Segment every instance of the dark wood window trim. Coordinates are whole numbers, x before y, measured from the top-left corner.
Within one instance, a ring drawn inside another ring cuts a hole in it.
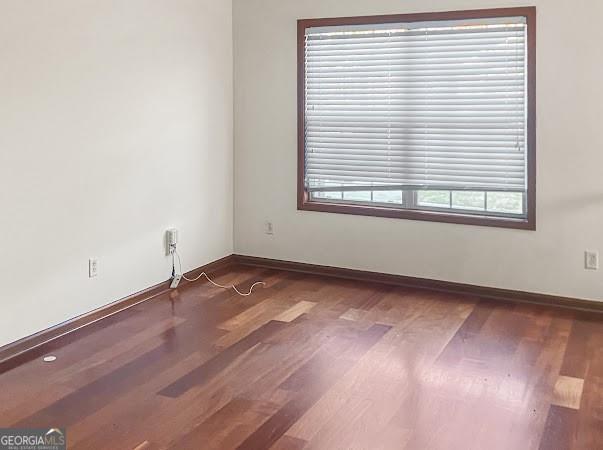
[[[298,81],[298,188],[297,209],[301,210],[418,220],[532,230],[536,230],[536,7],[519,7],[493,9],[407,14],[311,19],[298,20],[297,47]],[[304,185],[305,144],[304,139],[305,117],[305,94],[304,90],[305,68],[304,48],[306,28],[321,26],[373,24],[438,20],[455,20],[522,16],[526,18],[527,26],[527,46],[528,50],[527,61],[527,139],[528,143],[527,156],[527,213],[525,219],[487,216],[449,212],[418,210],[406,210],[397,208],[331,203],[311,201]]]

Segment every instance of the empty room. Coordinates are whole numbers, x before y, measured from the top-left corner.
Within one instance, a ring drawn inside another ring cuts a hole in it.
[[[603,450],[603,236],[603,30],[603,1],[589,0],[0,0],[0,190],[3,257],[0,266],[0,450],[112,449],[379,450]]]

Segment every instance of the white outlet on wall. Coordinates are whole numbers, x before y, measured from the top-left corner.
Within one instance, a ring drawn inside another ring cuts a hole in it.
[[[97,277],[98,273],[98,258],[90,258],[89,261],[89,278]]]
[[[591,270],[598,270],[599,268],[599,255],[598,251],[587,251],[589,250],[585,251],[585,268]]]
[[[269,235],[273,235],[274,234],[274,230],[273,223],[269,221],[266,221],[264,225],[264,230],[265,234]]]

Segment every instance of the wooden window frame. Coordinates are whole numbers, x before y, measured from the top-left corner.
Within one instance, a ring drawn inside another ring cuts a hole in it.
[[[300,210],[417,220],[531,230],[536,230],[536,7],[518,7],[457,11],[349,17],[309,19],[298,20],[297,27],[298,150],[297,184],[298,188],[297,209]],[[304,182],[305,170],[305,141],[304,137],[305,123],[305,33],[307,28],[323,26],[376,24],[391,23],[494,18],[500,17],[525,17],[527,25],[527,136],[527,190],[525,198],[527,205],[526,217],[520,219],[485,215],[423,210],[415,210],[387,207],[311,201]]]

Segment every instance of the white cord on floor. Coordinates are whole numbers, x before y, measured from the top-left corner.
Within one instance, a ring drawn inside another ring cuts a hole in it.
[[[220,288],[228,289],[232,288],[238,295],[243,296],[248,296],[252,294],[253,288],[257,285],[266,285],[266,283],[262,281],[254,282],[247,293],[240,292],[235,285],[228,286],[224,286],[217,283],[210,279],[208,275],[204,271],[195,278],[191,279],[187,278],[183,273],[182,278],[190,282],[198,281],[203,276],[213,285]],[[182,274],[182,265],[180,255],[174,248],[173,252],[176,256],[178,260],[180,271]]]

